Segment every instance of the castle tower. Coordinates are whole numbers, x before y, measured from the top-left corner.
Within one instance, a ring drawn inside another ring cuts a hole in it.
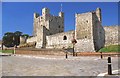
[[[59,17],[61,17],[61,26],[60,24],[61,27],[60,32],[64,32],[64,13],[63,12],[59,12]]]
[[[49,14],[49,9],[47,8],[43,8],[42,11],[42,15],[45,21],[49,20],[50,12]]]
[[[102,21],[101,16],[101,9],[99,8],[96,9],[96,14],[98,18],[99,21],[101,22]]]
[[[91,39],[92,34],[91,36],[92,32],[91,34],[92,28],[92,13],[90,12],[86,13],[80,14],[75,14],[75,17],[76,21],[75,19],[76,23],[75,22],[76,26],[75,28],[76,34],[76,39],[86,39],[84,38],[89,39]]]
[[[64,18],[64,13],[63,12],[59,12],[59,16],[62,18]]]
[[[40,16],[39,15],[38,13],[34,13],[34,19],[35,19]]]
[[[84,13],[80,14],[77,14],[75,15],[76,21],[75,35],[78,43],[76,44],[75,51],[79,51],[86,52],[84,51],[89,52],[87,51],[91,52],[95,52],[99,50],[100,48],[104,46],[104,30],[101,24],[101,9],[99,8],[96,9],[98,10],[91,12]]]
[[[46,40],[46,36],[51,35],[65,31],[64,30],[64,13],[63,12],[59,12],[59,16],[55,16],[50,14],[50,12],[48,8],[43,8],[42,11],[42,15],[38,17],[38,16],[36,13],[34,16],[34,26],[35,30],[34,28],[35,35],[37,35],[37,41],[36,48],[45,48],[46,44],[47,44]]]
[[[37,27],[38,25],[37,24],[38,20],[36,19],[40,16],[39,15],[38,13],[34,13],[33,16],[33,36],[37,36]]]

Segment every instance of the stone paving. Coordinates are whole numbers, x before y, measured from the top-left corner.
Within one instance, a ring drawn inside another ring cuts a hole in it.
[[[107,57],[105,57],[102,59],[99,58],[101,57],[95,57],[97,56],[91,57],[93,56],[89,57],[89,56],[84,57],[86,56],[81,56],[77,57],[69,56],[68,59],[65,59],[65,56],[43,56],[35,57],[31,56],[33,57],[25,56],[4,56],[4,57],[0,57],[1,58],[2,58],[2,76],[97,76],[98,74],[107,72]],[[117,70],[118,68],[118,57],[112,57],[112,68],[113,70]],[[1,61],[0,63],[1,65]]]

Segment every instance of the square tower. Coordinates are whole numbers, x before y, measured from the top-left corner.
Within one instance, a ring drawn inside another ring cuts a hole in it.
[[[77,49],[78,49],[84,52],[85,51],[93,51],[93,52],[97,51],[104,46],[105,41],[104,30],[101,24],[101,9],[99,8],[97,8],[96,11],[89,12],[80,14],[76,14],[75,16],[76,20],[76,25],[75,34],[76,38],[79,42],[77,44]]]
[[[77,14],[75,15],[76,19],[76,39],[86,39],[84,38],[90,39],[92,35],[91,30],[92,32],[92,13],[91,12],[87,12],[89,13]]]

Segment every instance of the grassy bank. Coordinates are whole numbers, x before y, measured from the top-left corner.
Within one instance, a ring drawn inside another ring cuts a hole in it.
[[[13,53],[13,50],[0,50],[0,52],[5,53]]]
[[[99,52],[120,52],[120,45],[109,45],[111,46],[107,46],[99,50]]]

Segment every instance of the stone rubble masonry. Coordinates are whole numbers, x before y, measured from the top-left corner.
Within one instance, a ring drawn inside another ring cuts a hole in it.
[[[46,36],[46,41],[47,41],[46,45],[47,43],[46,48],[60,48],[58,49],[63,48],[72,48],[72,46],[71,41],[73,37],[72,33],[73,35],[74,31],[70,31],[66,32],[58,33],[57,34]],[[67,37],[66,38],[66,39],[63,38]]]
[[[79,14],[77,14],[75,15],[76,19],[76,36],[75,36],[78,42],[75,46],[75,51],[77,52],[81,51],[82,52],[86,51],[89,52],[95,52],[99,50],[100,48],[104,47],[104,40],[105,42],[104,38],[105,40],[104,34],[104,30],[101,24],[101,9],[99,8],[97,8],[96,11],[90,12]]]
[[[36,42],[37,38],[38,37],[31,37],[29,38],[28,38],[26,42],[29,43]]]
[[[105,32],[105,46],[113,45],[117,45],[120,44],[119,42],[120,36],[119,32],[120,32],[119,28],[120,30],[120,26],[104,26]]]
[[[27,39],[26,37],[20,36],[20,44],[25,44]]]
[[[72,49],[73,47],[73,45],[71,41],[74,37],[77,41],[77,42],[74,47],[75,52],[95,52],[101,49],[102,47],[110,45],[116,44],[120,43],[118,41],[118,26],[102,26],[102,19],[101,10],[102,9],[98,8],[94,11],[78,14],[77,12],[75,15],[75,30],[70,31],[66,32],[64,32],[64,13],[59,11],[58,16],[55,16],[50,14],[50,10],[48,8],[44,8],[42,9],[42,13],[41,17],[38,13],[34,13],[33,33],[33,38],[28,38],[27,40],[23,38],[21,38],[21,42],[25,43],[25,42],[29,43],[30,42],[36,42],[36,48],[42,48],[61,49],[63,48],[68,49],[66,48]]]

